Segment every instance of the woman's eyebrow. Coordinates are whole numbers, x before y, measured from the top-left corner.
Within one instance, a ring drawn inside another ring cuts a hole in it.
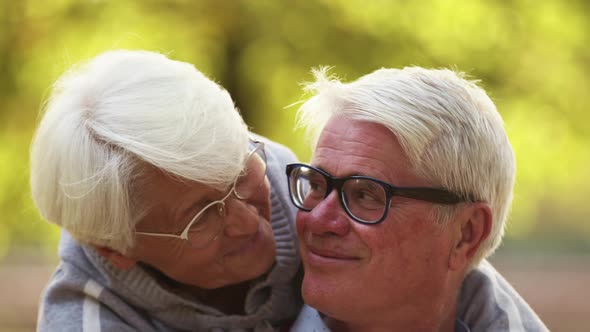
[[[205,197],[201,197],[201,199],[195,201],[191,199],[190,203],[185,206],[174,210],[176,211],[173,213],[174,219],[174,224],[181,228],[186,226],[190,221],[207,203],[208,199]]]

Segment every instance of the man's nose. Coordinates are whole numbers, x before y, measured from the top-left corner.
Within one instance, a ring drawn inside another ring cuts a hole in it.
[[[346,235],[350,230],[350,221],[340,202],[337,191],[333,190],[331,193],[309,212],[298,211],[297,221],[303,223],[302,226],[312,233],[320,235],[323,234],[332,234],[340,236]]]
[[[258,229],[260,220],[260,214],[257,208],[253,205],[248,203],[248,200],[240,200],[234,197],[230,197],[225,203],[226,212],[225,221],[224,234],[229,237],[238,237],[251,235],[256,233]]]

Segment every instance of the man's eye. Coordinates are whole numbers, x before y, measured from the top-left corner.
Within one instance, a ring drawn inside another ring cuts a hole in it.
[[[381,195],[377,192],[372,191],[368,190],[355,190],[352,196],[355,200],[364,201],[369,203],[372,202],[381,202],[383,201]]]
[[[310,181],[309,184],[309,193],[312,195],[320,195],[324,193],[325,191],[325,186],[323,183],[319,182],[314,182]]]

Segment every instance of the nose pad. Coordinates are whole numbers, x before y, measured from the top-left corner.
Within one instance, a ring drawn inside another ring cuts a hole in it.
[[[224,217],[226,216],[226,212],[225,203],[221,203],[223,204],[217,204],[217,212],[220,217]]]
[[[350,230],[350,221],[342,206],[336,190],[334,190],[311,211],[307,213],[302,217],[305,224],[310,231],[315,234],[334,234],[340,236],[346,235]]]

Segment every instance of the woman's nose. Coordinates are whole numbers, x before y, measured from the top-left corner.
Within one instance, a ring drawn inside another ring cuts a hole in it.
[[[251,235],[256,233],[258,229],[261,216],[256,206],[252,204],[249,204],[248,200],[240,200],[234,197],[232,197],[225,201],[226,214],[224,224],[224,234],[229,237],[238,237]]]

